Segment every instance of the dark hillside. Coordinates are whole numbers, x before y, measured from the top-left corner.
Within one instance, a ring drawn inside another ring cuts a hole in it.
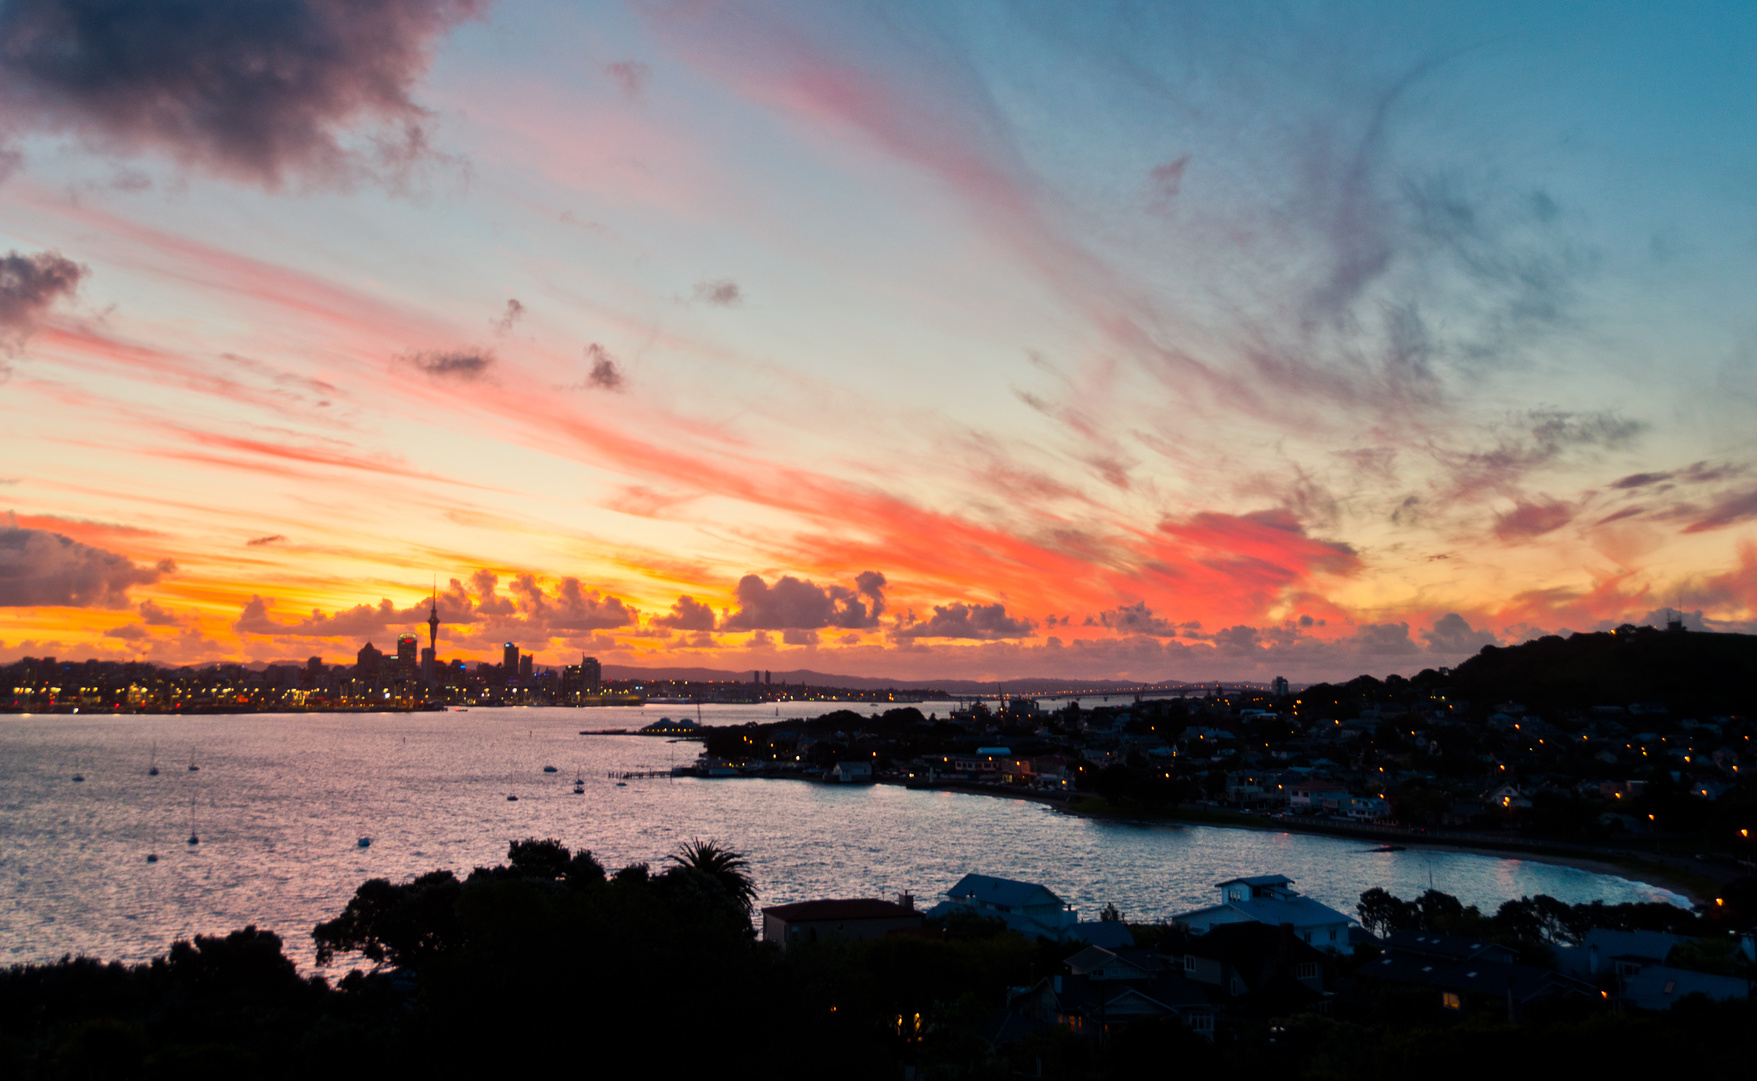
[[[1449,679],[1432,678],[1449,685],[1456,696],[1469,700],[1477,711],[1509,699],[1536,710],[1599,705],[1664,704],[1674,716],[1749,713],[1757,699],[1757,636],[1660,631],[1650,628],[1625,628],[1613,633],[1576,634],[1566,638],[1549,636],[1511,647],[1488,647],[1453,670]]]

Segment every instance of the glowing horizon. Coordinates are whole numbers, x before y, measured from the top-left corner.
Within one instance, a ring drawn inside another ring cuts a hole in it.
[[[621,5],[403,0],[371,15],[316,0],[279,0],[295,31],[195,4],[214,32],[185,40],[150,24],[151,62],[115,64],[121,34],[80,0],[14,0],[0,10],[0,662],[43,654],[184,663],[338,656],[420,625],[437,576],[446,656],[488,659],[513,639],[541,662],[791,669],[898,678],[1325,679],[1453,664],[1482,646],[1681,613],[1697,629],[1757,629],[1757,341],[1747,308],[1757,270],[1752,68],[1723,45],[1751,38],[1757,15],[1736,4],[1665,13],[1642,5],[1534,12],[1519,4],[1416,15],[1396,5],[1215,5],[1168,11],[955,6]],[[265,50],[286,82],[255,84]]]

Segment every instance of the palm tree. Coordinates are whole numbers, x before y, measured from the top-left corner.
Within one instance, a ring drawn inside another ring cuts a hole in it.
[[[733,896],[748,914],[758,893],[747,872],[748,862],[743,855],[716,842],[693,839],[679,846],[678,851],[668,858],[678,865],[707,875],[715,880]]]

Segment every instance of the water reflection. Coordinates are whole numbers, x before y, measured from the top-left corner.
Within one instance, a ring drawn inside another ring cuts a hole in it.
[[[1133,920],[1160,919],[1210,901],[1214,882],[1237,875],[1277,872],[1293,876],[1302,892],[1348,912],[1369,885],[1411,897],[1430,884],[1488,909],[1521,894],[1547,893],[1568,901],[1684,900],[1649,885],[1559,866],[1446,851],[1370,852],[1371,844],[1345,839],[1202,827],[1147,826],[1079,819],[1030,802],[881,786],[849,788],[763,780],[648,780],[617,787],[609,772],[657,768],[693,757],[695,746],[637,737],[581,737],[579,729],[628,726],[642,710],[477,710],[466,713],[399,715],[274,715],[178,718],[12,717],[0,719],[0,961],[40,960],[77,953],[138,960],[162,951],[172,938],[256,924],[280,932],[302,964],[309,962],[309,928],[339,910],[360,880],[498,862],[511,838],[548,835],[594,851],[608,866],[658,859],[689,837],[720,839],[748,852],[764,905],[825,896],[936,895],[969,870],[1041,881],[1090,914],[1110,901]],[[154,741],[168,758],[198,754],[202,770],[147,773]],[[783,716],[816,716],[821,703],[781,705]],[[711,722],[742,723],[734,712],[770,707],[721,707]],[[192,813],[202,844],[183,844]],[[648,721],[683,710],[647,707]],[[69,781],[74,760],[86,782]]]

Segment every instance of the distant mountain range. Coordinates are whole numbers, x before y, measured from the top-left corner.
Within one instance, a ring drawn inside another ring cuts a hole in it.
[[[773,685],[787,684],[871,690],[893,689],[904,690],[936,689],[962,695],[992,695],[1000,693],[1050,694],[1061,693],[1127,693],[1146,688],[1172,689],[1195,685],[1172,681],[1151,684],[1129,681],[1040,678],[999,681],[985,681],[954,679],[930,680],[903,680],[831,674],[810,670],[771,671],[770,678]],[[681,680],[703,682],[750,682],[750,670],[733,671],[696,667],[670,667],[646,668],[618,665],[604,665],[603,674],[606,680]]]

